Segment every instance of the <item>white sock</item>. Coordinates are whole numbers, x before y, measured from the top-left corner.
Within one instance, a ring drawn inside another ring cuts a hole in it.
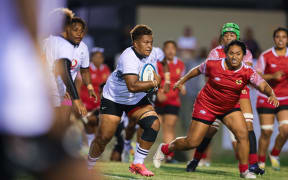
[[[86,133],[87,140],[88,142],[88,146],[90,147],[93,140],[94,140],[95,136],[94,134],[88,134]]]
[[[144,162],[144,160],[147,156],[149,152],[149,150],[142,149],[140,146],[138,146],[134,156],[134,159],[133,164],[143,164]]]
[[[99,158],[100,157],[94,158],[89,155],[88,156],[87,161],[87,165],[89,170],[93,169],[96,164],[96,163]]]
[[[131,140],[124,140],[124,151],[129,151],[131,148]]]

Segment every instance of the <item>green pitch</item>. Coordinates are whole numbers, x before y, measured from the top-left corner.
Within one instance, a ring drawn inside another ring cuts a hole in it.
[[[146,178],[139,175],[134,175],[128,171],[129,164],[127,163],[98,162],[97,167],[103,175],[105,179],[112,180],[125,179],[129,180],[138,179],[142,179],[165,180],[189,180],[193,179],[208,180],[216,180],[223,179],[227,180],[236,179],[240,179],[238,169],[236,164],[213,163],[211,167],[198,167],[196,172],[190,173],[185,172],[185,164],[162,164],[161,168],[157,169],[153,167],[152,163],[148,163],[147,166],[148,169],[155,173],[155,176],[150,178]],[[267,167],[264,176],[258,176],[257,179],[274,180],[272,179],[279,180],[288,180],[288,167],[286,166],[282,167],[280,171],[275,171],[270,168],[272,167]]]

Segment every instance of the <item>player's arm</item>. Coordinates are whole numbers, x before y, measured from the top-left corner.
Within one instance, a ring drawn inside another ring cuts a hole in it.
[[[67,59],[63,58],[56,61],[55,66],[56,70],[56,74],[61,76],[62,79],[66,87],[66,90],[69,94],[78,111],[79,114],[83,115],[87,114],[87,112],[85,108],[82,104],[79,98],[79,96],[75,85],[71,76],[70,69],[71,71],[71,63],[69,59]]]
[[[254,72],[251,76],[250,79],[250,83],[258,90],[262,93],[266,95],[268,98],[268,102],[278,108],[279,102],[277,99],[273,90],[269,85],[258,73]]]
[[[202,70],[201,69],[202,64],[193,68],[178,81],[177,82],[174,86],[173,90],[174,89],[178,88],[180,91],[182,88],[182,87],[185,83],[187,81],[190,79],[195,77],[201,74]]]
[[[90,97],[97,98],[97,97],[94,90],[93,85],[91,83],[91,78],[90,74],[89,67],[85,68],[80,68],[80,72],[82,77],[82,80],[83,84],[87,87],[88,91]]]
[[[283,74],[284,74],[283,71],[277,71],[277,72],[270,74],[262,74],[261,72],[257,72],[262,76],[263,79],[267,81],[275,79],[273,80],[280,80]]]
[[[170,88],[170,82],[171,84],[170,77],[170,72],[168,64],[166,59],[164,58],[160,63],[162,64],[164,73],[164,86],[163,88],[165,93],[168,93]]]
[[[160,76],[158,76],[154,71],[154,78],[156,78],[152,81],[139,81],[138,75],[134,74],[125,74],[123,75],[128,89],[129,91],[134,93],[141,92],[145,92],[151,89],[158,87],[160,84],[161,80]]]

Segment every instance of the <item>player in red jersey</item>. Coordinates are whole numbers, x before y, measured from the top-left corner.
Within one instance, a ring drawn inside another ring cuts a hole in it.
[[[180,106],[180,101],[179,92],[184,95],[186,94],[185,88],[182,88],[181,91],[173,91],[173,87],[176,82],[184,75],[185,71],[185,66],[183,62],[176,57],[177,44],[173,41],[165,41],[163,47],[164,55],[169,67],[170,73],[170,85],[169,92],[165,93],[163,88],[160,88],[157,95],[156,110],[159,116],[159,119],[162,125],[163,129],[163,143],[169,143],[175,138],[175,134],[174,130],[178,117],[179,110]],[[157,65],[159,74],[161,78],[161,86],[159,87],[164,87],[165,81],[163,66],[161,62],[158,62]],[[167,156],[167,162],[171,162],[174,154],[173,153],[169,155],[171,156]]]
[[[248,169],[248,164],[249,146],[248,131],[243,114],[239,108],[234,108],[239,101],[241,94],[241,92],[246,85],[251,84],[261,92],[268,96],[268,103],[273,104],[276,108],[279,103],[272,89],[264,79],[250,67],[243,63],[243,58],[246,53],[246,47],[243,42],[236,40],[228,44],[225,48],[226,59],[207,59],[205,62],[189,71],[186,75],[177,82],[174,87],[181,89],[183,84],[188,80],[201,74],[205,74],[208,78],[208,81],[204,87],[199,93],[194,106],[192,118],[187,136],[177,138],[169,144],[160,144],[157,151],[154,156],[153,161],[155,167],[160,167],[161,163],[165,156],[177,150],[189,150],[199,146],[210,126],[217,118],[222,120],[225,125],[234,133],[238,141],[237,149],[238,147],[239,165],[240,177],[245,178],[256,178],[255,174],[250,172]]]
[[[110,74],[110,70],[108,66],[104,64],[103,65],[104,59],[104,50],[105,49],[96,47],[92,49],[91,54],[91,62],[93,63],[90,63],[89,70],[91,78],[91,83],[94,89],[95,93],[97,97],[96,100],[90,97],[89,92],[86,86],[79,81],[78,85],[80,86],[80,97],[88,112],[87,120],[88,120],[85,124],[85,129],[89,146],[94,138],[96,130],[98,123],[98,119],[100,104],[100,99],[102,89],[101,86],[105,83],[107,79]]]
[[[253,114],[252,109],[249,92],[249,88],[247,86],[242,90],[239,103],[236,106],[236,108],[240,108],[245,118],[248,130],[248,135],[250,144],[249,161],[249,170],[257,174],[264,174],[264,170],[258,167],[257,150],[257,143],[255,134],[253,128]],[[238,25],[234,23],[225,23],[222,29],[222,44],[212,50],[207,58],[210,59],[225,58],[226,56],[224,51],[224,47],[232,41],[240,38],[240,30]],[[200,145],[196,150],[193,160],[188,163],[186,170],[189,171],[195,171],[196,168],[202,156],[205,156],[205,153],[203,153],[207,148],[212,138],[218,130],[221,124],[221,120],[216,120],[211,126],[203,141]],[[246,48],[246,54],[243,58],[243,62],[248,66],[252,66],[252,55],[250,51]],[[237,141],[233,133],[230,132],[232,142],[234,150],[237,157]]]
[[[288,89],[287,91],[288,83],[288,52],[287,47],[288,37],[288,30],[284,28],[279,28],[274,31],[273,37],[275,46],[269,49],[262,53],[258,60],[256,69],[269,84],[273,89],[280,103],[279,107],[276,108],[267,103],[266,104],[267,97],[260,93],[258,93],[257,106],[257,110],[259,115],[261,127],[261,135],[259,141],[259,166],[264,168],[265,166],[266,153],[269,146],[271,136],[273,132],[274,119],[276,115],[279,125],[279,133],[277,136],[274,146],[270,155],[271,164],[273,169],[279,170],[280,166],[279,155],[283,146],[287,140],[288,134]]]

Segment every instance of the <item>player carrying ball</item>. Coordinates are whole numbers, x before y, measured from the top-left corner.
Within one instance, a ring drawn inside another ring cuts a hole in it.
[[[248,170],[249,143],[248,132],[243,114],[239,108],[234,108],[239,101],[241,94],[241,92],[245,86],[251,84],[261,92],[268,96],[268,103],[273,104],[276,108],[279,103],[272,89],[265,80],[264,81],[257,72],[243,63],[243,58],[246,53],[246,47],[244,43],[235,39],[225,47],[226,58],[218,59],[208,59],[200,65],[192,69],[182,78],[175,84],[174,88],[181,88],[186,81],[201,74],[201,73],[208,77],[208,81],[199,94],[195,102],[191,121],[187,136],[177,138],[169,144],[160,144],[154,156],[153,161],[155,167],[160,167],[164,156],[169,154],[177,150],[189,150],[199,146],[210,126],[218,117],[235,135],[238,141],[238,147],[239,165],[240,177],[245,178],[256,178],[256,176]]]
[[[109,77],[103,90],[100,108],[100,124],[96,136],[91,145],[88,160],[88,168],[93,168],[97,160],[104,150],[106,146],[114,135],[118,125],[121,121],[121,117],[124,111],[128,116],[130,121],[136,121],[140,126],[143,131],[139,144],[136,151],[133,163],[130,165],[129,170],[133,173],[139,174],[143,176],[154,176],[154,174],[145,167],[144,160],[147,156],[151,147],[154,143],[160,128],[160,124],[159,119],[147,96],[146,92],[154,88],[158,88],[160,84],[161,78],[154,72],[154,81],[140,81],[138,76],[145,64],[152,64],[155,68],[158,59],[159,61],[159,55],[153,47],[153,42],[152,31],[147,25],[137,25],[130,31],[133,46],[126,49],[119,58],[116,69],[114,71]]]

